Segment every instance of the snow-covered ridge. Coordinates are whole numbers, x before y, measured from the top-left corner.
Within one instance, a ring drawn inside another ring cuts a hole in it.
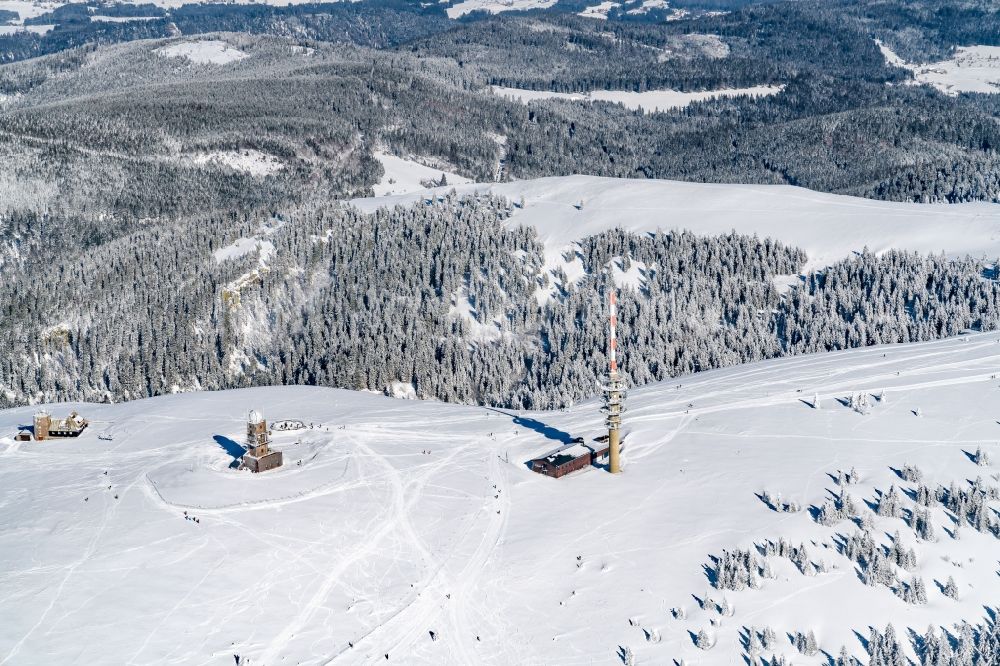
[[[494,94],[524,103],[537,100],[556,99],[575,101],[601,101],[619,103],[631,110],[643,109],[646,113],[686,107],[694,102],[741,96],[762,97],[775,95],[782,91],[785,86],[761,86],[733,89],[724,89],[711,91],[686,92],[671,90],[655,90],[640,92],[627,91],[597,90],[584,93],[564,93],[491,86]]]
[[[994,333],[947,340],[790,358],[710,372],[630,392],[622,476],[590,468],[556,481],[530,472],[523,463],[578,435],[588,441],[602,432],[603,417],[594,401],[560,412],[525,413],[385,398],[365,393],[295,386],[174,395],[116,405],[51,405],[53,416],[76,409],[92,423],[79,439],[16,443],[10,436],[37,408],[0,411],[0,562],[7,603],[0,605],[0,659],[12,663],[232,663],[233,653],[252,663],[384,663],[427,664],[564,664],[571,644],[574,663],[613,663],[621,646],[636,655],[636,663],[741,663],[743,627],[769,628],[778,638],[761,656],[782,655],[800,665],[827,663],[825,657],[800,655],[786,634],[813,632],[820,650],[866,658],[861,636],[892,621],[906,655],[915,660],[907,631],[980,621],[1000,596],[996,537],[964,523],[956,540],[950,512],[936,502],[926,509],[931,530],[911,526],[918,486],[970,489],[978,476],[984,489],[1000,485],[1000,448],[996,443],[1000,342]],[[926,601],[910,604],[882,582],[867,586],[841,545],[861,528],[823,507],[841,492],[887,550],[898,531],[902,552],[914,551],[905,569],[891,565],[900,582],[920,579]],[[244,438],[248,410],[261,409],[269,421],[300,420],[307,428],[274,432],[274,447],[284,452],[285,467],[257,476],[228,469]],[[749,548],[767,567],[752,587],[736,590],[715,588],[716,556]],[[805,549],[801,560],[756,551],[780,540]],[[893,485],[899,515],[873,511]],[[223,619],[236,616],[251,630],[229,631]],[[187,641],[192,626],[217,627]],[[691,639],[703,631],[709,639],[704,652]],[[948,579],[954,579],[957,600],[945,594]],[[848,486],[836,479],[853,468]],[[863,414],[847,405],[868,402]]]
[[[918,65],[907,63],[882,42],[876,41],[887,63],[912,71],[916,83],[928,84],[951,96],[964,92],[977,93],[1000,93],[1000,47],[979,45],[957,48],[954,56],[948,60],[924,65]]]
[[[655,180],[621,179],[586,176],[567,176],[493,184],[464,185],[453,188],[460,194],[491,191],[518,204],[523,197],[524,208],[515,207],[510,222],[534,227],[545,246],[548,268],[563,264],[563,252],[572,249],[572,242],[617,227],[638,233],[660,230],[688,230],[701,235],[718,235],[732,231],[772,238],[804,250],[808,256],[808,268],[821,268],[867,248],[875,252],[899,249],[929,253],[944,252],[951,256],[1000,257],[1000,204],[976,203],[947,205],[886,202],[817,192],[792,186],[710,184]],[[420,201],[426,193],[351,201],[362,210]],[[435,189],[431,196],[444,195],[452,187]]]

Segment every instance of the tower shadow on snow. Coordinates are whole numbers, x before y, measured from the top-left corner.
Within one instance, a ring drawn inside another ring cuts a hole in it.
[[[246,452],[245,447],[228,437],[221,435],[214,435],[213,439],[225,452],[233,458],[229,466],[231,468],[237,467],[241,458]]]
[[[579,440],[568,433],[534,419],[519,416],[494,408],[486,408],[492,411],[510,417],[515,425],[522,427],[537,433],[547,438],[558,442],[562,444],[569,444]]]

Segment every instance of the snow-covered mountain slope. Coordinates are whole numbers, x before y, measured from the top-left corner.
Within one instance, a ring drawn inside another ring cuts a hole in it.
[[[778,638],[774,650],[801,664],[828,663],[824,654],[798,655],[786,634],[814,631],[821,649],[835,656],[842,645],[860,657],[870,627],[894,623],[898,635],[965,620],[980,622],[1000,597],[998,538],[965,525],[956,541],[952,514],[936,503],[928,510],[934,540],[920,540],[903,518],[876,516],[868,506],[895,485],[906,517],[919,483],[901,480],[906,464],[922,469],[924,485],[966,489],[979,476],[987,487],[999,485],[1000,341],[996,334],[793,358],[711,372],[633,391],[626,420],[625,472],[616,478],[594,467],[556,481],[529,471],[523,462],[573,437],[601,434],[601,417],[594,402],[560,413],[517,414],[318,388],[284,387],[176,395],[117,405],[57,405],[54,416],[76,406],[93,424],[78,440],[15,443],[8,435],[31,419],[31,408],[0,412],[0,627],[0,663],[233,664],[236,653],[256,664],[611,664],[624,647],[634,652],[637,664],[741,664],[741,628],[771,626]],[[918,576],[926,586],[926,604],[908,604],[883,585],[868,586],[842,549],[859,528],[846,519],[820,525],[809,511],[840,491],[835,477],[853,467],[860,478],[846,489],[880,545],[898,531],[904,549],[914,548],[916,566],[895,572],[902,581]],[[715,555],[781,538],[806,547],[802,574],[786,557],[757,555],[773,573],[755,589],[727,591],[712,588]],[[258,476],[228,469],[252,407],[272,420],[299,419],[314,427],[274,434],[287,466]],[[766,492],[805,507],[799,512],[777,513],[757,497]],[[857,393],[871,394],[869,414],[860,414],[841,403]],[[704,629],[714,647],[702,652],[691,639]],[[939,590],[951,576],[958,587],[957,601]],[[994,462],[980,467],[971,460],[980,446]]]
[[[825,193],[789,186],[714,184],[585,176],[567,176],[494,184],[465,185],[454,188],[460,194],[488,190],[525,204],[512,215],[511,222],[535,227],[553,263],[573,241],[616,227],[636,232],[684,229],[709,236],[735,232],[770,237],[807,251],[810,268],[822,267],[867,248],[879,252],[894,248],[929,253],[1000,257],[1000,205],[983,203],[951,205],[885,202]],[[353,200],[361,210],[417,201],[427,193]],[[453,188],[435,190],[439,196]]]

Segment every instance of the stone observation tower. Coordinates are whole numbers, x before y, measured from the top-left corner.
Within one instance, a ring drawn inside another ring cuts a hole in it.
[[[243,457],[241,467],[256,473],[280,467],[283,461],[282,452],[270,450],[270,434],[266,421],[258,411],[252,409],[248,416],[247,429],[246,452]]]
[[[621,416],[625,410],[624,403],[626,396],[625,383],[619,372],[617,360],[617,310],[616,293],[612,291],[609,297],[609,330],[608,345],[609,367],[607,379],[607,384],[603,387],[604,395],[604,404],[602,411],[606,416],[606,424],[608,428],[609,460],[609,471],[614,474],[621,472],[620,455],[620,438]]]
[[[49,430],[51,423],[51,417],[46,411],[40,411],[34,415],[33,424],[33,430],[35,439],[39,441],[45,440],[49,438]]]

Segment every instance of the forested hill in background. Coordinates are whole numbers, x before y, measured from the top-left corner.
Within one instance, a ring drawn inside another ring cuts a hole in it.
[[[0,63],[20,60],[85,45],[225,31],[282,36],[387,48],[448,31],[458,25],[491,22],[491,12],[548,19],[574,16],[597,4],[597,0],[556,0],[552,2],[463,0],[428,3],[417,0],[364,0],[359,2],[223,3],[203,2],[187,4],[173,0],[114,2],[93,1],[37,4],[27,1],[9,3],[0,14]],[[958,45],[997,44],[1000,22],[996,5],[989,0],[669,0],[621,0],[592,15],[607,21],[590,19],[597,33],[617,23],[651,26],[663,34],[719,34],[756,41],[777,56],[786,51],[783,42],[808,36],[823,45],[830,21],[837,22],[837,33],[862,31],[886,41],[911,62],[934,62]],[[841,57],[846,54],[825,54],[817,47],[815,55]]]
[[[612,59],[598,43],[578,45],[568,57],[559,44],[592,30],[585,19],[499,19],[490,24],[517,46],[502,47],[475,22],[433,40],[393,50],[232,35],[225,39],[244,57],[221,65],[160,56],[158,41],[82,48],[0,68],[0,150],[6,157],[0,185],[9,184],[6,205],[24,209],[58,207],[70,212],[111,209],[140,216],[182,213],[237,201],[263,205],[316,192],[316,182],[330,183],[318,191],[330,195],[363,193],[379,179],[379,168],[370,157],[377,146],[480,180],[493,178],[502,160],[508,179],[579,173],[714,182],[787,183],[824,191],[903,201],[996,200],[1000,195],[1000,128],[992,95],[949,97],[929,87],[906,85],[907,71],[889,66],[870,38],[850,47],[865,78],[826,74],[821,64],[795,66],[760,55],[699,56],[685,37],[679,54],[642,47],[645,29],[623,29]],[[505,60],[528,87],[543,72],[601,87],[621,78],[620,86],[714,89],[757,83],[785,86],[777,95],[758,99],[748,97],[702,102],[668,113],[642,114],[611,103],[552,100],[524,104],[492,94],[487,86],[497,80],[493,63]],[[214,148],[253,148],[281,159],[286,168],[262,187],[229,172],[204,179],[169,157]],[[469,59],[460,44],[472,42],[483,56]],[[607,62],[633,63],[628,71],[609,72]],[[540,42],[533,51],[519,44],[529,39]],[[537,66],[517,59],[538,54]],[[59,182],[60,197],[44,190]]]
[[[90,34],[89,8],[71,5],[55,10],[64,22],[32,42],[56,52],[0,67],[0,401],[133,398],[172,390],[295,382],[385,390],[399,383],[431,398],[531,407],[564,404],[592,392],[596,359],[584,356],[600,336],[584,313],[600,315],[601,273],[611,263],[673,266],[622,302],[632,344],[650,361],[630,369],[634,383],[769,356],[955,333],[962,326],[993,328],[997,319],[994,274],[974,261],[866,255],[782,295],[771,278],[803,271],[802,251],[753,238],[657,239],[609,233],[585,240],[581,261],[593,279],[562,287],[551,302],[536,301],[541,254],[531,234],[505,228],[513,201],[451,201],[367,218],[337,203],[394,185],[384,168],[387,154],[477,181],[577,174],[727,183],[784,184],[884,200],[949,203],[1000,200],[1000,103],[996,94],[950,94],[922,82],[880,43],[911,63],[933,61],[957,47],[995,43],[998,10],[986,3],[890,2],[800,2],[691,7],[691,17],[667,22],[648,13],[588,20],[574,4],[495,16],[473,13],[456,22],[438,10],[385,2],[279,8],[207,6],[165,10],[149,21],[112,21],[104,38]],[[494,92],[494,85],[531,92],[711,91],[769,86],[770,95],[711,99],[653,114],[605,101],[546,99],[525,102]],[[107,16],[149,9],[94,5]],[[0,50],[17,61],[18,34]],[[882,302],[859,320],[853,313],[866,302]],[[184,36],[162,39],[159,30],[180,30]],[[61,34],[83,45],[52,42]]]

